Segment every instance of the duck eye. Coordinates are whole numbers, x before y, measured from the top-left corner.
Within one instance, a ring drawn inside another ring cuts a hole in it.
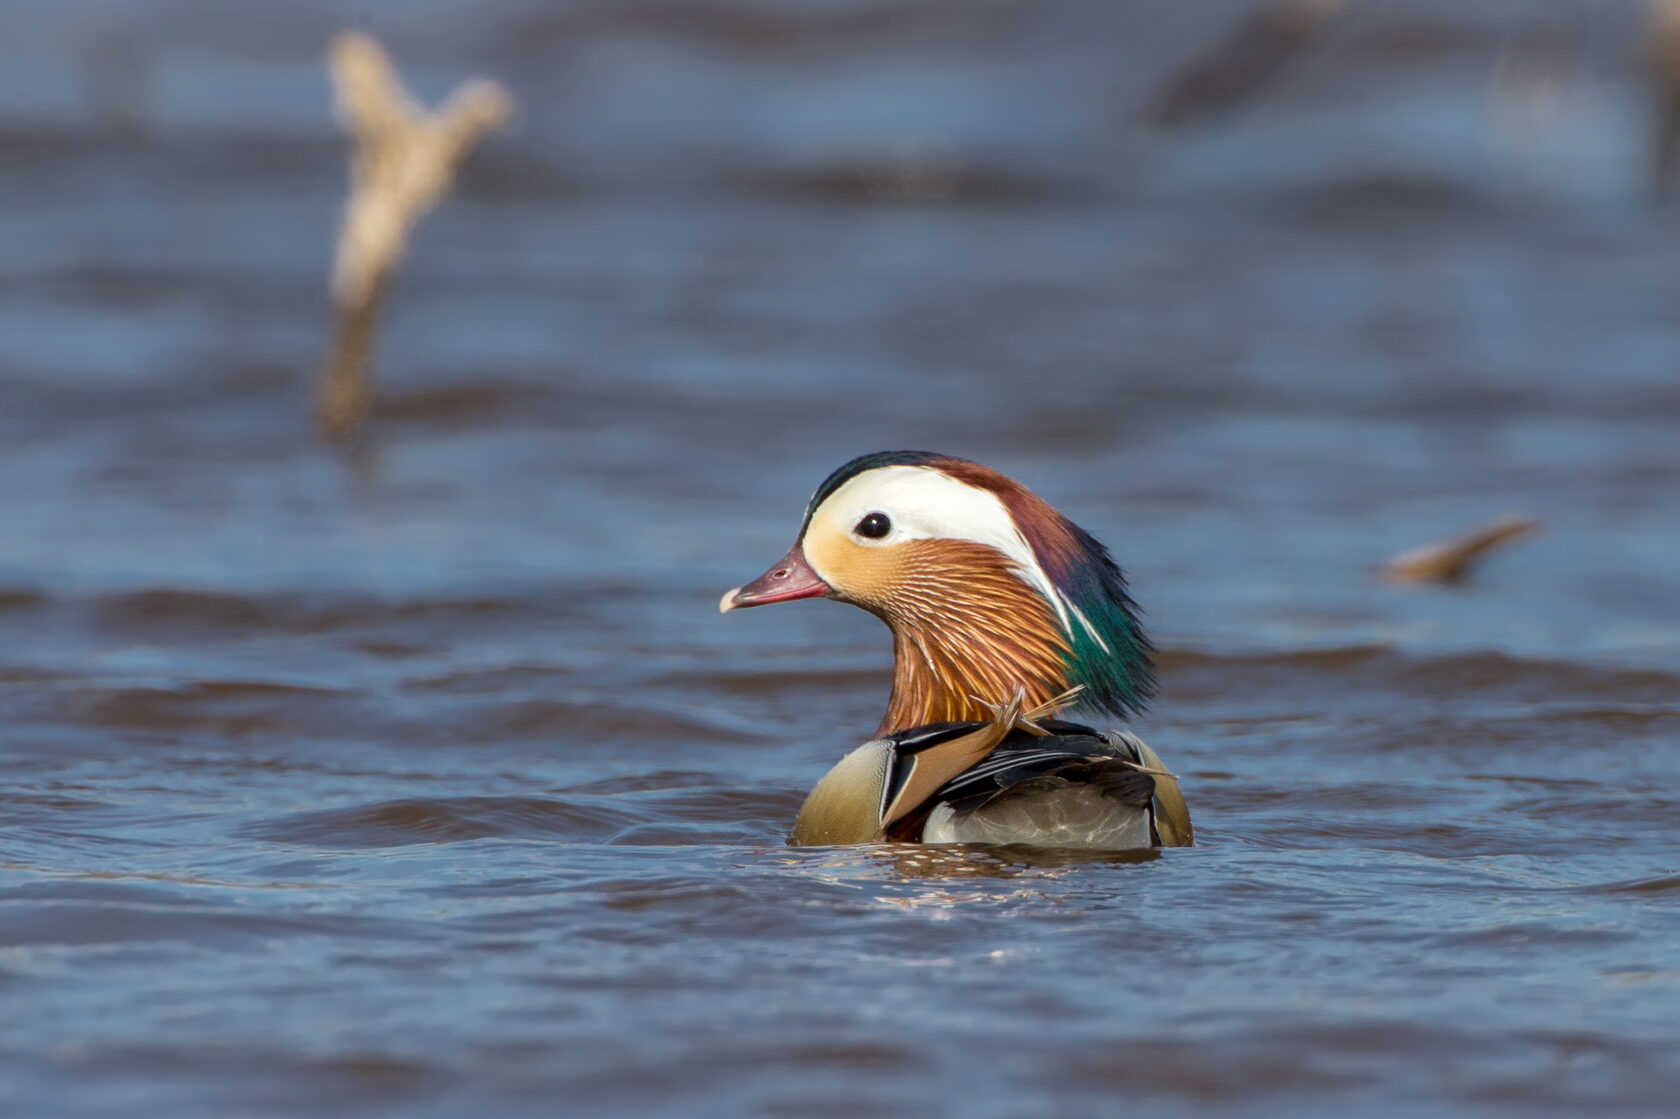
[[[872,539],[879,539],[887,535],[891,529],[890,519],[884,514],[879,512],[872,512],[863,517],[855,527],[854,532],[859,536]]]

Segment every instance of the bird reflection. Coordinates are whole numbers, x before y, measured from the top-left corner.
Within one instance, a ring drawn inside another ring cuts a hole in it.
[[[870,861],[902,879],[936,879],[1042,877],[1059,877],[1083,867],[1102,864],[1151,862],[1161,857],[1161,849],[1150,848],[1116,851],[1101,851],[1011,846],[893,844],[869,848],[867,854]]]

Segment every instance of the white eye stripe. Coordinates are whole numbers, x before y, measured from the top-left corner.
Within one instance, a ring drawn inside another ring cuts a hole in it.
[[[903,539],[963,539],[992,546],[1019,562],[1033,562],[1030,550],[1004,506],[994,493],[968,485],[930,467],[892,466],[866,471],[842,485],[817,509],[816,519],[839,522],[852,530],[868,513],[884,513],[892,522],[892,534]]]
[[[1009,558],[1022,579],[1038,590],[1055,611],[1064,629],[1070,631],[1069,604],[1053,585],[1002,501],[991,491],[969,485],[931,467],[899,465],[871,469],[845,482],[815,510],[809,532],[839,526],[860,543],[874,545],[889,544],[911,539],[958,539],[989,546]],[[862,538],[854,530],[865,516],[878,511],[891,520],[891,530],[881,539]],[[1084,628],[1096,636],[1088,621],[1079,615]]]

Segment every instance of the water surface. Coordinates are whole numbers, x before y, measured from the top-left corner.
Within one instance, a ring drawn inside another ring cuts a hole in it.
[[[0,1107],[7,1115],[1092,1114],[1666,1114],[1680,1088],[1680,380],[1680,228],[1646,199],[1636,5],[1408,4],[1357,10],[1251,103],[1168,132],[1140,126],[1151,96],[1220,26],[1161,4],[361,3],[355,8],[429,99],[480,72],[505,80],[524,104],[520,126],[473,157],[457,195],[424,226],[384,326],[380,416],[351,465],[312,444],[304,415],[343,168],[318,54],[344,17],[325,1],[276,8],[12,4],[0,49],[0,895]],[[851,454],[897,446],[960,453],[1016,475],[1107,541],[1128,569],[1162,650],[1163,697],[1140,728],[1186,782],[1201,846],[1134,858],[924,848],[789,850],[783,840],[805,788],[878,720],[890,646],[878,622],[829,602],[718,617],[717,596],[783,553],[816,481]],[[1385,556],[1511,509],[1545,523],[1461,588],[1396,589],[1372,577]]]

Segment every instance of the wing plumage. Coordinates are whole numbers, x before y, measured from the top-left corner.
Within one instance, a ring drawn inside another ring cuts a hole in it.
[[[1121,732],[1100,733],[1087,726],[1045,717],[1055,704],[1024,712],[1019,694],[989,721],[933,724],[867,743],[841,762],[812,792],[795,824],[795,844],[853,843],[870,841],[1008,843],[1112,850],[1191,843],[1189,822],[1173,776],[1160,767],[1159,759],[1135,736]]]

